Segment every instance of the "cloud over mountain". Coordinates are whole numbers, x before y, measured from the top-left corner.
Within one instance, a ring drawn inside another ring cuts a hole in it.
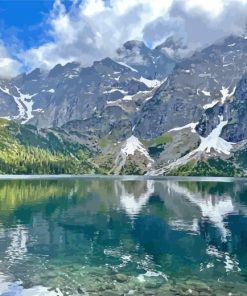
[[[19,62],[11,57],[3,42],[1,40],[0,43],[0,77],[7,78],[17,75],[19,73],[21,66],[20,62]]]
[[[247,5],[247,0],[168,0],[164,1],[156,0],[110,0],[106,1],[100,0],[74,0],[69,8],[60,0],[56,0],[47,20],[49,27],[48,35],[50,40],[38,46],[19,51],[16,55],[28,70],[36,67],[49,68],[59,63],[64,64],[70,61],[78,61],[84,65],[89,65],[95,60],[114,55],[116,49],[128,40],[135,39],[143,40],[151,47],[163,42],[168,36],[175,35],[184,38],[191,48],[200,47],[226,35],[233,33],[239,33],[243,30],[246,19]],[[6,73],[16,74],[11,63],[6,65]]]

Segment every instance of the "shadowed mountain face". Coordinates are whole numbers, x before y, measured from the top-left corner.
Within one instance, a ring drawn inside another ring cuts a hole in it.
[[[178,173],[177,168],[183,166],[183,174],[195,174],[195,170],[202,174],[223,174],[222,169],[218,170],[220,161],[221,167],[228,166],[227,175],[245,175],[242,165],[239,166],[239,150],[242,164],[247,138],[246,119],[246,104],[247,36],[230,36],[202,50],[189,55],[187,47],[181,41],[169,38],[162,44],[153,49],[148,48],[142,41],[127,41],[116,53],[114,59],[108,58],[95,62],[90,67],[84,68],[77,63],[56,66],[46,74],[38,68],[30,73],[21,75],[13,79],[0,81],[0,117],[14,120],[19,123],[33,125],[38,129],[63,131],[73,143],[80,143],[95,152],[95,161],[97,165],[107,167],[106,171],[113,173],[157,174]],[[207,160],[213,158],[209,164]]]

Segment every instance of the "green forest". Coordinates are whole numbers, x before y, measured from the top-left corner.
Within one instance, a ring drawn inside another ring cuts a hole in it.
[[[37,131],[34,127],[21,125],[15,122],[2,119],[0,119],[0,174],[83,174],[102,173],[94,163],[90,159],[92,156],[90,151],[85,147],[77,143],[73,144],[71,141],[67,141],[62,134],[54,131],[47,131],[43,134]]]

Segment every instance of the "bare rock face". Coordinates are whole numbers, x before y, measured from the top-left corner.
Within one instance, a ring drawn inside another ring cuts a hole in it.
[[[168,143],[164,146],[164,149],[160,154],[157,160],[157,166],[171,163],[182,157],[198,147],[200,143],[200,139],[198,134],[197,133],[193,133],[191,132],[191,128],[187,128],[179,131],[172,131],[171,133],[172,137],[172,141]]]
[[[197,52],[189,58],[183,60],[177,64],[173,72],[156,92],[153,98],[144,105],[139,113],[135,130],[135,135],[142,138],[150,139],[177,126],[183,126],[192,122],[198,122],[205,115],[206,110],[210,109],[216,105],[224,106],[227,100],[233,97],[238,84],[247,69],[246,61],[247,59],[247,40],[243,37],[231,36],[199,52]],[[211,128],[207,126],[207,130],[202,130],[202,134],[208,135],[213,128],[217,123],[217,119]],[[221,107],[218,107],[218,116],[222,113]]]
[[[0,81],[0,116],[17,120],[22,123],[26,123],[34,125],[40,128],[60,127],[68,122],[76,120],[87,120],[95,116],[95,114],[101,115],[109,106],[116,105],[121,105],[121,102],[130,102],[133,96],[137,94],[143,93],[144,97],[151,96],[153,88],[158,86],[165,77],[173,71],[175,61],[157,49],[151,50],[143,43],[135,41],[131,41],[124,44],[123,48],[118,51],[114,60],[109,58],[94,62],[92,66],[84,68],[79,63],[69,63],[63,66],[57,65],[47,73],[39,69],[36,69],[30,73],[21,75],[11,80],[4,80]],[[134,107],[133,114],[140,106],[140,100]]]
[[[247,75],[245,74],[239,84],[235,93],[234,100],[227,106],[228,108],[227,112],[228,124],[224,128],[222,132],[222,137],[227,141],[236,143],[247,139]]]

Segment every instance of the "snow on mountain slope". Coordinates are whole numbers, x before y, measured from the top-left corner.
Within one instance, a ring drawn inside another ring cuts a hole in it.
[[[205,110],[209,109],[213,107],[220,102],[217,100],[213,100],[211,103],[207,104],[204,105],[203,108]]]
[[[134,157],[135,155],[135,158],[139,157],[145,161],[145,166],[149,169],[151,168],[154,162],[154,161],[150,156],[147,150],[141,142],[136,137],[132,135],[132,136],[128,138],[122,146],[116,158],[115,165],[116,165],[115,172],[115,173],[119,173],[126,164],[129,157]]]
[[[224,85],[220,91],[222,95],[221,102],[223,104],[225,103],[226,99],[230,97],[235,93],[236,87],[236,85],[233,89],[232,92],[229,92],[229,88],[225,88]]]
[[[200,146],[193,152],[199,152],[214,153],[214,151],[218,153],[222,153],[226,155],[230,155],[231,149],[234,147],[232,146],[236,143],[230,143],[226,141],[222,138],[220,136],[222,132],[223,127],[227,125],[228,121],[224,121],[222,116],[221,115],[219,125],[205,138],[200,136],[201,140]]]
[[[117,63],[135,72],[139,72],[137,70],[125,63],[121,62],[118,61]]]
[[[13,96],[17,105],[18,105],[19,111],[18,119],[21,119],[21,122],[24,124],[28,122],[33,116],[32,111],[33,113],[33,106],[34,102],[32,99],[33,97],[37,95],[38,94],[29,95],[31,94],[25,94],[21,93],[20,89],[16,87],[17,93],[18,91],[19,96]]]
[[[147,85],[149,88],[153,88],[159,86],[161,83],[162,82],[156,79],[152,80],[147,79],[143,77],[141,77],[140,81]]]
[[[121,149],[121,152],[127,156],[130,155],[134,155],[136,151],[140,152],[142,154],[152,162],[152,160],[149,155],[143,144],[134,136],[132,135],[131,137],[126,140],[126,144],[125,144],[124,148]]]
[[[190,123],[184,126],[180,127],[176,127],[168,131],[169,132],[175,131],[179,131],[184,129],[191,128],[191,132],[194,133],[196,133],[195,129],[198,123],[198,122],[196,123]]]
[[[170,170],[177,167],[184,165],[192,159],[195,159],[202,154],[205,154],[210,156],[223,154],[229,156],[235,144],[236,143],[231,143],[226,141],[222,138],[220,136],[222,132],[223,127],[227,125],[228,121],[224,121],[222,116],[219,118],[220,122],[215,129],[213,129],[211,133],[205,138],[200,136],[201,141],[199,147],[193,150],[184,156],[178,159],[165,167],[151,172],[154,175],[161,175]],[[195,132],[194,127],[195,129],[195,124],[190,124],[186,126],[188,129],[189,127],[193,130],[190,132]],[[173,129],[173,131],[177,131],[186,127],[180,127],[182,128]]]

